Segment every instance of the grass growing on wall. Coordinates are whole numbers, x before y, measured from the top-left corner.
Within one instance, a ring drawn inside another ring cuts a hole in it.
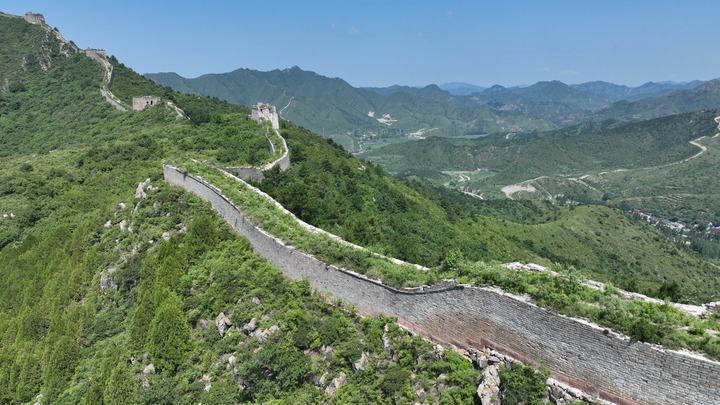
[[[530,295],[537,304],[561,314],[586,318],[598,324],[628,335],[634,340],[658,344],[675,349],[683,348],[706,353],[711,358],[720,359],[720,340],[716,335],[720,327],[720,315],[715,314],[701,320],[680,311],[671,305],[627,300],[621,297],[616,289],[609,285],[603,291],[591,288],[583,284],[583,280],[574,269],[557,268],[561,275],[510,270],[498,264],[489,264],[482,262],[469,262],[449,254],[443,265],[424,271],[409,265],[400,265],[361,249],[344,244],[331,238],[325,234],[310,232],[298,223],[296,219],[250,189],[246,184],[225,175],[220,171],[205,164],[185,159],[175,159],[171,163],[201,177],[218,188],[239,207],[256,224],[271,234],[327,263],[335,264],[359,272],[393,287],[405,287],[431,284],[442,278],[455,278],[462,283],[474,284],[480,286],[498,286],[509,292]]]
[[[489,266],[484,263],[460,262],[457,271],[444,273],[440,276],[450,277],[459,275],[458,280],[463,283],[498,286],[506,291],[518,294],[529,294],[538,305],[563,315],[584,318],[600,325],[628,335],[632,340],[658,344],[670,349],[687,349],[705,353],[710,357],[720,361],[720,339],[716,336],[720,330],[720,314],[714,314],[702,319],[686,314],[668,303],[659,304],[625,299],[620,295],[617,289],[608,284],[604,290],[595,289],[583,284],[584,279],[573,269],[556,268],[560,275],[510,270],[502,266]]]
[[[381,279],[385,284],[396,287],[410,287],[431,284],[435,281],[427,271],[421,270],[412,265],[397,264],[383,257],[375,255],[369,251],[351,246],[333,239],[328,234],[311,232],[305,228],[291,215],[278,209],[274,204],[250,189],[246,183],[227,176],[219,170],[205,164],[186,159],[174,159],[168,162],[186,171],[200,176],[208,182],[221,189],[223,194],[232,200],[237,206],[242,207],[243,213],[248,216],[253,223],[289,244],[326,262],[351,269],[374,279]]]

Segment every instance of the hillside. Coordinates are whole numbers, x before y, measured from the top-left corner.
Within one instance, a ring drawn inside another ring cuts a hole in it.
[[[552,129],[556,126],[546,121],[511,112],[497,111],[481,106],[460,106],[447,102],[452,96],[436,86],[429,86],[424,89],[401,87],[374,91],[350,86],[347,82],[337,78],[331,79],[312,72],[304,71],[296,66],[289,69],[261,72],[248,69],[239,69],[229,73],[204,75],[193,79],[185,79],[173,73],[145,74],[146,77],[162,85],[171,87],[178,91],[220,98],[236,104],[247,105],[263,100],[277,106],[283,118],[303,126],[323,136],[333,139],[347,149],[353,151],[367,150],[383,144],[406,141],[430,134],[453,137],[467,135],[474,135],[499,131],[536,130]]]
[[[381,164],[389,171],[397,173],[407,170],[459,170],[463,171],[486,170],[492,173],[482,181],[489,185],[507,185],[541,176],[578,175],[624,168],[657,166],[681,160],[697,153],[697,147],[689,143],[698,137],[714,135],[717,125],[713,119],[718,115],[717,109],[678,115],[635,123],[625,123],[617,121],[591,122],[559,130],[536,134],[498,134],[471,140],[456,140],[436,138],[423,140],[400,146],[389,146],[362,155]]]
[[[477,140],[454,140],[433,138],[408,144],[401,148],[392,146],[371,152],[365,156],[401,176],[418,176],[434,179],[454,188],[470,191],[475,195],[546,200],[564,203],[570,201],[611,205],[627,211],[638,210],[651,213],[661,222],[677,221],[699,230],[683,237],[692,242],[693,249],[703,252],[713,258],[717,258],[717,239],[704,231],[708,222],[717,223],[719,218],[716,197],[717,181],[714,169],[718,163],[716,134],[718,110],[710,110],[672,116],[634,123],[612,121],[585,124],[544,134],[523,136],[490,136]]]
[[[675,114],[707,109],[714,109],[720,107],[720,80],[715,79],[704,83],[691,89],[675,91],[657,98],[632,102],[621,101],[599,110],[586,117],[596,120],[612,119],[631,120],[643,120]]]
[[[469,403],[475,400],[483,368],[450,349],[437,347],[399,327],[393,318],[360,317],[352,308],[311,291],[306,281],[290,282],[256,253],[204,202],[162,180],[162,163],[170,158],[208,160],[206,167],[258,165],[271,159],[263,127],[248,118],[249,109],[213,98],[182,94],[144,79],[113,57],[107,59],[115,74],[110,89],[126,107],[136,95],[159,96],[163,101],[140,111],[119,111],[100,94],[104,68],[79,50],[68,50],[48,26],[0,15],[5,55],[21,52],[23,58],[0,58],[0,71],[9,85],[0,88],[0,152],[0,403],[84,404],[179,403]],[[293,164],[288,171],[272,170],[259,185],[302,219],[377,251],[435,267],[424,275],[435,278],[460,277],[466,282],[506,287],[515,292],[538,295],[543,303],[563,313],[614,321],[635,339],[700,350],[717,358],[717,317],[701,320],[684,317],[670,306],[616,305],[611,288],[593,293],[579,287],[580,277],[593,277],[657,296],[691,302],[716,301],[720,279],[715,268],[692,251],[665,240],[658,231],[631,220],[620,211],[600,206],[562,207],[534,201],[482,201],[419,181],[404,183],[389,176],[379,166],[357,159],[335,143],[289,121],[281,121],[281,133],[287,140]],[[519,365],[503,374],[500,390],[526,390],[537,396],[546,394],[545,374]],[[571,275],[571,279],[497,269],[486,262],[539,261]],[[589,315],[568,291],[575,289],[610,307]],[[188,117],[179,116],[173,106],[182,109]],[[393,282],[408,284],[401,274]]]
[[[704,83],[698,80],[685,83],[665,82],[656,83],[654,82],[649,82],[637,87],[631,87],[600,81],[589,82],[570,86],[587,93],[590,93],[609,98],[613,101],[636,101],[646,98],[657,98],[674,92],[680,90],[693,90]]]
[[[17,91],[2,90],[3,101],[14,108],[0,115],[5,135],[1,141],[0,182],[0,393],[0,403],[87,404],[176,403],[321,402],[331,398],[340,403],[403,399],[423,386],[423,397],[465,402],[474,397],[481,373],[452,350],[441,350],[409,334],[388,318],[362,318],[337,303],[326,303],[302,282],[292,283],[251,251],[247,242],[236,235],[203,202],[160,181],[162,158],[185,153],[215,160],[232,144],[239,153],[226,158],[236,164],[253,164],[243,152],[245,146],[257,151],[258,125],[246,118],[248,109],[211,99],[183,96],[149,83],[115,61],[115,90],[123,101],[130,94],[156,93],[171,98],[186,111],[193,111],[192,120],[177,119],[174,113],[159,105],[140,112],[120,112],[105,101],[99,90],[103,74],[99,64],[80,53],[54,58],[48,71],[16,69],[12,59],[1,59],[0,66],[11,81],[22,84]],[[42,26],[0,16],[4,39],[0,49],[22,40],[38,44],[37,49],[53,49],[57,45]],[[219,317],[238,327],[219,330],[214,321]],[[450,378],[438,383],[440,373]]]

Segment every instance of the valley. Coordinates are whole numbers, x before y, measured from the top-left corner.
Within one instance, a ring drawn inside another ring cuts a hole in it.
[[[653,83],[633,88],[596,82],[570,86],[555,81],[515,88],[470,86],[358,88],[296,67],[266,72],[244,69],[187,79],[172,73],[141,75],[101,49],[81,50],[48,26],[41,14],[0,15],[0,295],[0,403],[66,404],[425,403],[448,404],[537,401],[588,403],[672,403],[678,397],[707,404],[720,390],[713,378],[720,368],[720,277],[712,222],[720,222],[716,176],[720,163],[720,105],[713,104],[715,82]],[[665,370],[669,367],[689,377],[680,385]],[[645,218],[670,223],[676,228],[651,226]]]

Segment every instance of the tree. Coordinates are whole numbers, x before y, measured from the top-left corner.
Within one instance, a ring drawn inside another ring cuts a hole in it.
[[[502,397],[502,404],[506,404],[513,405],[517,404],[532,405],[541,405],[546,394],[546,382],[549,377],[549,370],[542,368],[538,370],[530,366],[526,366],[519,363],[514,363],[507,367],[501,367],[499,371],[500,385],[500,389]]]
[[[137,403],[137,383],[130,367],[126,361],[121,361],[113,370],[107,383],[104,392],[104,403],[107,405],[131,405]]]
[[[157,369],[162,370],[175,371],[185,358],[190,348],[190,340],[186,317],[181,308],[181,301],[174,293],[170,293],[159,307],[150,325],[147,343],[147,349],[150,356],[151,360]]]
[[[42,372],[40,363],[36,357],[31,354],[23,354],[18,360],[20,367],[17,385],[16,388],[16,399],[20,402],[28,402],[38,393],[42,382]]]
[[[219,237],[217,227],[213,222],[213,217],[209,214],[204,214],[196,217],[188,224],[188,230],[185,242],[185,251],[188,257],[191,261],[198,258],[207,249],[216,245],[219,241]]]
[[[155,306],[152,291],[144,291],[141,298],[139,306],[133,318],[130,330],[130,344],[133,349],[138,351],[142,349],[147,339],[149,329],[155,314]]]
[[[67,336],[62,336],[56,342],[53,348],[48,362],[46,368],[44,380],[44,393],[49,403],[52,403],[65,389],[69,380],[72,376],[80,356],[78,344],[71,338]]]

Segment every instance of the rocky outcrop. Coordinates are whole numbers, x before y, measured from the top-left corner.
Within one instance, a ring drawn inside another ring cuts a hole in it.
[[[222,312],[216,317],[215,324],[218,331],[221,337],[223,337],[225,333],[229,328],[233,326],[233,322]]]
[[[476,391],[482,405],[495,405],[499,403],[500,393],[500,380],[498,374],[498,365],[487,366],[483,372],[483,380]]]

